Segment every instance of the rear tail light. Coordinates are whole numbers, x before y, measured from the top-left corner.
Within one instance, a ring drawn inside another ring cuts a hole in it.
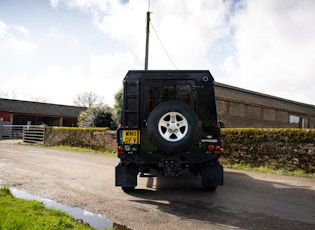
[[[219,155],[221,152],[221,147],[218,145],[215,146],[211,144],[210,145],[209,144],[207,148],[209,152],[210,151],[214,151],[214,154]]]
[[[215,145],[215,149],[214,154],[218,155],[221,154],[221,148],[218,144],[216,147]]]
[[[215,145],[208,145],[208,151],[213,151],[215,147],[213,146]]]

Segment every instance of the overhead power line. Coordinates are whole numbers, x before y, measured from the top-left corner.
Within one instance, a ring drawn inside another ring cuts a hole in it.
[[[157,32],[154,27],[152,23],[151,22],[150,20],[150,25],[151,25],[153,30],[159,41],[164,51],[171,62],[177,71],[177,67],[170,56],[166,49],[157,33]]]
[[[148,25],[151,25],[153,30],[161,45],[168,58],[175,68],[176,70],[177,68],[177,67],[170,56],[160,38],[152,23],[151,24],[150,16],[151,12],[150,11],[150,0],[148,0],[148,9],[147,13],[146,28],[146,38],[145,55],[145,70],[148,70],[148,66],[149,50],[149,42],[150,26]]]

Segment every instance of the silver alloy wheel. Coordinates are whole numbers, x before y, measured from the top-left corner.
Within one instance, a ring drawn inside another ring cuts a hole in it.
[[[168,141],[173,142],[179,141],[185,137],[188,131],[188,122],[187,120],[181,113],[177,112],[168,112],[162,116],[158,123],[158,129],[160,134],[164,139]]]

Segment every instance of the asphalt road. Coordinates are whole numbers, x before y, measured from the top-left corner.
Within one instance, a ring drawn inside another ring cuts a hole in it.
[[[0,186],[6,185],[18,189],[74,207],[79,207],[102,215],[111,221],[133,229],[262,229],[315,229],[315,179],[311,179],[237,170],[225,169],[225,185],[218,188],[216,192],[205,192],[200,185],[200,178],[189,174],[176,178],[138,178],[138,186],[134,192],[126,194],[118,187],[114,187],[114,170],[119,161],[115,156],[111,156],[92,153],[73,151],[19,144],[14,141],[0,140]]]

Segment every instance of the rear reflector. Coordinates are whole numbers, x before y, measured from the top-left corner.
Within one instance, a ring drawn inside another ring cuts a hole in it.
[[[215,145],[215,149],[214,154],[218,155],[221,154],[221,148],[218,144],[216,147]]]
[[[220,145],[216,145],[214,149],[214,152],[212,152],[216,155],[220,155],[221,153],[221,146]]]
[[[120,145],[118,147],[118,152],[119,156],[120,154],[124,154],[123,147],[124,146]]]

